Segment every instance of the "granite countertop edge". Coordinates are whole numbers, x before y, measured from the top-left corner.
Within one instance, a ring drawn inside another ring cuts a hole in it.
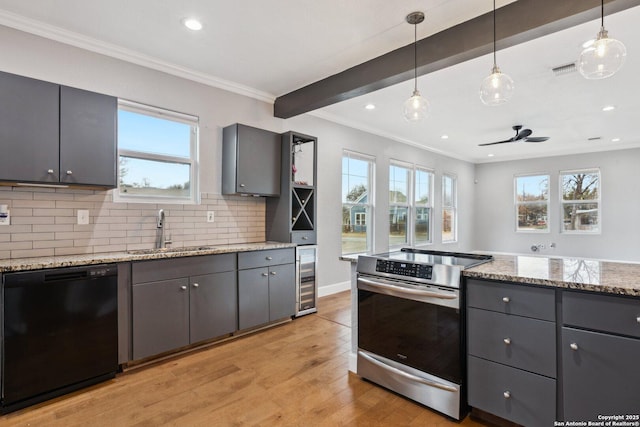
[[[161,251],[147,250],[85,254],[58,256],[10,259],[0,260],[0,273],[77,266],[103,264],[136,261],[152,260],[230,253],[296,247],[296,243],[268,242],[243,243],[220,245],[207,245],[197,249],[189,248],[171,248],[165,252]]]

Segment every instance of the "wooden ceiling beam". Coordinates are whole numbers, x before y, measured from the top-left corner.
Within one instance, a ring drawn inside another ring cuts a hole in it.
[[[274,116],[285,119],[375,91],[414,78],[414,51],[412,43],[408,45],[276,98],[274,105]],[[600,17],[600,0],[518,0],[496,10],[496,37],[498,50],[522,43],[596,19]],[[492,11],[417,41],[417,75],[427,74],[493,52],[493,24]],[[640,0],[605,0],[605,16],[617,12],[640,5]],[[599,29],[594,27],[594,37]]]

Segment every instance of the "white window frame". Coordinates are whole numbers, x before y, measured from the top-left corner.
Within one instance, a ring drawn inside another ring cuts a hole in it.
[[[602,178],[600,168],[588,168],[586,169],[566,170],[560,171],[558,176],[559,194],[560,224],[560,233],[564,234],[581,235],[597,235],[602,233],[602,209],[601,205],[602,195]],[[565,175],[582,174],[598,174],[598,198],[593,200],[585,200],[567,201],[563,199],[563,176]],[[594,231],[582,230],[564,230],[564,206],[568,204],[597,204],[598,226],[598,230]]]
[[[442,173],[442,192],[441,196],[442,204],[442,217],[443,219],[445,210],[451,210],[453,220],[452,239],[448,240],[444,240],[444,220],[441,224],[441,239],[442,243],[456,243],[458,240],[458,220],[457,197],[458,190],[457,187],[457,176],[452,173]],[[452,205],[445,205],[445,179],[451,179],[453,184],[452,187]]]
[[[182,123],[192,126],[192,132],[190,140],[190,158],[152,153],[118,148],[118,167],[117,174],[119,183],[120,179],[120,156],[129,157],[137,159],[189,165],[190,169],[190,197],[159,196],[148,196],[137,194],[133,195],[122,193],[118,186],[113,193],[113,202],[121,202],[177,204],[200,204],[199,179],[199,118],[195,116],[121,99],[118,99],[118,109],[134,113]]]
[[[411,231],[412,239],[412,246],[422,246],[431,245],[433,242],[433,198],[434,190],[435,172],[431,169],[416,165],[414,168],[412,204],[412,216],[416,222],[418,218],[417,211],[418,208],[428,208],[428,234],[429,238],[427,242],[417,242],[415,236],[415,221],[412,225]],[[430,176],[429,181],[429,195],[427,204],[419,203],[415,200],[415,196],[417,193],[416,186],[416,182],[418,171],[427,173]]]
[[[514,187],[514,212],[515,223],[514,225],[516,233],[523,233],[546,234],[550,233],[551,223],[551,217],[550,194],[547,194],[546,205],[547,214],[546,229],[536,230],[520,230],[518,225],[519,221],[519,206],[530,205],[539,205],[544,203],[541,201],[524,201],[522,202],[518,201],[518,190],[517,186],[518,178],[533,177],[538,176],[543,177],[543,176],[547,177],[548,183],[548,191],[551,192],[551,175],[546,172],[541,172],[537,173],[531,173],[514,175],[513,185]]]
[[[375,246],[375,228],[375,188],[376,158],[370,155],[364,154],[349,150],[344,149],[341,159],[347,157],[363,161],[368,162],[369,166],[368,187],[367,204],[359,203],[341,202],[341,218],[342,216],[342,209],[346,206],[354,207],[355,206],[366,206],[366,213],[365,217],[367,222],[366,248],[365,252],[343,252],[341,247],[341,253],[344,255],[363,253],[371,254]],[[344,170],[340,172],[344,175]]]
[[[407,215],[406,222],[406,242],[394,245],[390,244],[390,222],[387,227],[387,232],[389,240],[388,246],[390,249],[409,246],[413,245],[413,211],[412,207],[414,184],[414,166],[413,164],[391,159],[389,166],[389,183],[391,182],[390,172],[392,167],[402,168],[406,170],[408,174],[407,180],[406,197],[406,202],[404,203],[390,201],[389,196],[391,189],[389,184],[389,192],[386,198],[389,200],[389,214],[392,207],[406,208]]]

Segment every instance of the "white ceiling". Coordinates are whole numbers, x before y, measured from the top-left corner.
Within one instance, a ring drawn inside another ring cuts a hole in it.
[[[254,0],[234,1],[208,0],[67,0],[60,2],[45,0],[0,0],[0,24],[5,25],[120,58],[268,101],[276,97],[413,42],[413,27],[404,21],[406,14],[416,10],[424,11],[428,18],[417,27],[419,39],[492,10],[491,0],[404,0],[400,3],[386,0]],[[624,41],[628,51],[627,63],[617,75],[602,81],[587,81],[577,73],[555,77],[550,68],[577,60],[582,42],[594,37],[600,26],[596,21],[498,52],[498,65],[515,80],[516,92],[511,102],[499,107],[484,107],[477,96],[480,83],[490,71],[492,61],[490,55],[419,77],[419,90],[431,101],[431,114],[427,120],[417,124],[407,123],[401,116],[401,104],[411,95],[413,82],[407,82],[318,110],[313,114],[397,140],[475,162],[482,162],[615,149],[640,146],[633,119],[640,117],[640,91],[635,81],[640,69],[640,37],[634,23],[640,21],[640,6],[605,18],[605,24],[611,36]],[[514,134],[510,127],[520,123],[534,130],[533,136],[551,136],[550,140],[541,144],[514,143],[490,147],[477,147],[478,143],[507,139]],[[186,17],[198,17],[205,25],[201,32],[193,32],[183,27],[180,21]],[[613,112],[603,113],[600,108],[608,103],[618,107]],[[378,107],[372,112],[362,108],[370,101]],[[514,0],[497,1],[498,8]],[[602,137],[600,141],[586,141],[593,137]],[[441,140],[442,133],[450,136],[448,140]]]

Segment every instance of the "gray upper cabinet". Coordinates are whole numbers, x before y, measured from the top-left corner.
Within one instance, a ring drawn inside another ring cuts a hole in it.
[[[6,73],[0,73],[0,141],[4,153],[0,158],[0,180],[7,181],[38,182],[59,183],[59,85]]]
[[[273,132],[240,124],[234,124],[223,129],[222,185],[222,194],[237,194],[271,196],[280,196],[280,169],[281,165],[280,152],[280,135]]]
[[[0,181],[80,185],[116,187],[116,137],[117,98],[6,73],[0,73],[0,140],[8,155],[0,158]]]
[[[62,86],[60,90],[60,182],[68,184],[84,184],[108,187],[116,187],[116,144],[117,98],[74,88]]]

